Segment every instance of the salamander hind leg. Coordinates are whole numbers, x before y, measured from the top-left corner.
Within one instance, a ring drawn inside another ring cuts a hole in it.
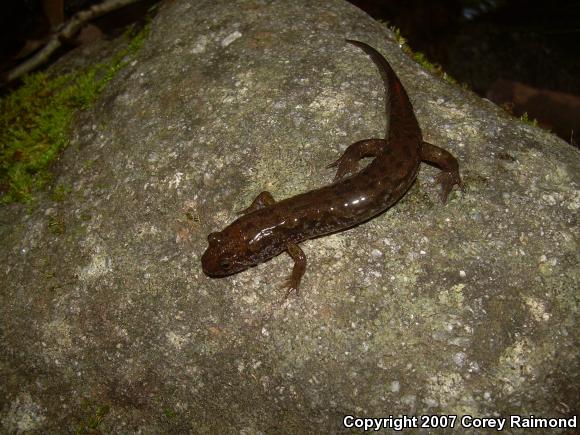
[[[299,292],[299,288],[301,280],[306,268],[306,256],[300,247],[296,244],[292,242],[287,242],[286,246],[287,248],[287,252],[294,261],[293,269],[290,276],[286,280],[283,288],[287,288],[285,299],[294,291],[298,296]]]
[[[387,145],[387,141],[383,139],[368,139],[356,142],[350,145],[345,151],[340,158],[327,166],[327,168],[338,167],[336,174],[333,181],[336,182],[341,180],[349,174],[353,174],[358,172],[358,162],[365,157],[376,157],[384,152]]]
[[[421,160],[426,162],[431,165],[438,167],[442,171],[437,177],[436,182],[440,184],[441,188],[439,196],[442,202],[446,203],[447,198],[454,185],[457,185],[462,188],[463,186],[459,171],[459,166],[456,158],[449,152],[441,148],[423,141],[420,148]]]
[[[247,208],[237,212],[237,214],[242,215],[247,214],[252,212],[266,207],[275,203],[276,202],[271,194],[266,191],[264,191],[258,194],[250,206]]]

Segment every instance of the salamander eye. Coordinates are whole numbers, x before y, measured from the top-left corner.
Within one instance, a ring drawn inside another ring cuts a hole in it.
[[[221,259],[223,260],[220,260],[219,264],[222,269],[229,269],[231,265],[230,261],[226,259]]]

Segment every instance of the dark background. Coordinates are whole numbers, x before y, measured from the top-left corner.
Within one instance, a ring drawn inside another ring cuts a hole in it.
[[[399,29],[413,51],[423,52],[430,62],[440,64],[451,77],[467,85],[481,96],[489,98],[518,117],[527,112],[530,118],[537,118],[542,126],[550,129],[574,145],[579,141],[573,132],[580,133],[580,0],[554,0],[548,1],[506,0],[350,0],[377,20],[385,21]],[[41,0],[6,1],[0,8],[0,71],[6,71],[23,60],[20,55],[27,41],[43,39],[52,31]],[[120,10],[94,21],[104,37],[117,36],[127,24],[143,19],[154,0],[148,0]],[[68,0],[64,2],[64,19],[98,1],[91,0]],[[54,57],[75,46],[74,40]]]
[[[479,93],[483,93],[497,77],[522,81],[532,86],[580,94],[580,1],[480,0],[351,0],[353,4],[359,6],[376,19],[385,20],[399,28],[413,50],[423,52],[429,60],[441,64],[448,73],[460,81],[469,83],[471,88]]]

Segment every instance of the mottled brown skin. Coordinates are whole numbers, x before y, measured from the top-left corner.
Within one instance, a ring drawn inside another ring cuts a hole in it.
[[[242,216],[220,232],[211,233],[208,237],[209,246],[202,257],[202,269],[209,277],[220,277],[232,275],[287,251],[294,261],[294,267],[286,283],[288,294],[292,291],[298,292],[300,282],[306,267],[306,258],[298,243],[305,240],[353,227],[374,217],[389,208],[405,194],[416,178],[421,160],[436,166],[442,170],[438,177],[441,188],[440,198],[444,204],[454,184],[461,185],[457,161],[449,152],[423,141],[421,132],[406,91],[385,58],[373,48],[363,42],[346,40],[365,51],[379,68],[387,90],[387,114],[390,118],[390,126],[386,139],[373,139],[361,140],[349,146],[340,158],[328,167],[338,167],[333,184],[277,202],[268,191],[260,193],[249,207],[241,212]],[[374,157],[373,161],[358,172],[358,161],[365,157]]]

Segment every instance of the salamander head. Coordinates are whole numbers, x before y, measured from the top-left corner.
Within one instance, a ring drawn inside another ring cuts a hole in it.
[[[222,277],[237,273],[246,269],[252,265],[248,258],[247,251],[247,246],[244,239],[238,231],[232,231],[229,226],[224,231],[211,233],[208,236],[209,245],[201,259],[202,264],[202,268],[205,274],[211,277]]]

